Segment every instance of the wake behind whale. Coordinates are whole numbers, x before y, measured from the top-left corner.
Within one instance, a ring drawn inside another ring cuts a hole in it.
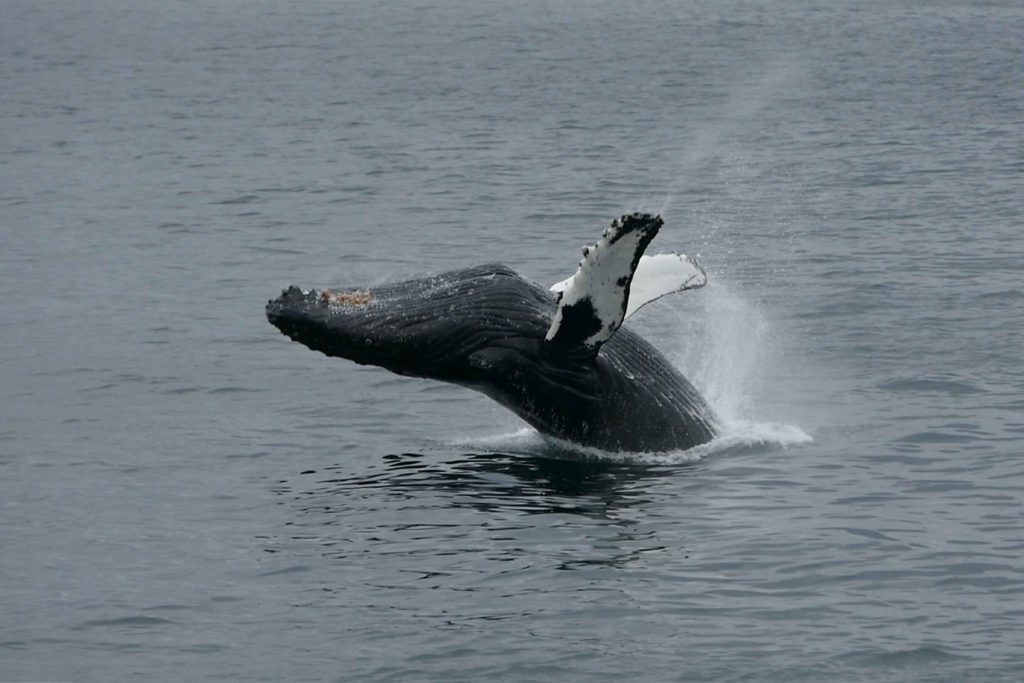
[[[386,368],[401,375],[431,378],[476,389],[506,406],[543,434],[584,446],[610,451],[676,451],[709,442],[718,431],[717,417],[691,383],[656,349],[622,323],[626,317],[650,301],[671,292],[704,286],[707,277],[695,262],[681,255],[642,256],[663,224],[661,217],[635,213],[615,220],[595,245],[586,248],[575,275],[549,290],[526,280],[504,265],[491,264],[369,289],[307,291],[292,286],[266,305],[268,320],[292,339],[326,354]]]

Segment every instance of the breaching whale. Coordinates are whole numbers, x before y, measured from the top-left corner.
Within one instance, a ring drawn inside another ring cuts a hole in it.
[[[613,451],[664,451],[685,449],[711,440],[717,431],[714,414],[698,392],[657,349],[621,323],[639,307],[667,293],[703,286],[707,278],[695,261],[678,254],[642,255],[663,224],[661,217],[636,212],[615,220],[595,245],[585,248],[575,275],[547,289],[527,280],[503,264],[489,264],[366,289],[307,290],[291,286],[265,307],[268,320],[292,339],[322,353],[388,369],[399,374],[449,382],[480,391],[511,410],[542,433],[583,445]]]

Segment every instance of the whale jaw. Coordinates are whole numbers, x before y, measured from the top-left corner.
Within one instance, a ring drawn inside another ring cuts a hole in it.
[[[473,382],[471,356],[480,349],[506,344],[514,345],[527,338],[542,338],[553,308],[551,294],[526,281],[505,266],[493,264],[372,288],[305,290],[291,285],[265,306],[268,320],[289,338],[326,355],[343,358],[362,364],[381,366],[398,374],[438,379],[465,384]]]

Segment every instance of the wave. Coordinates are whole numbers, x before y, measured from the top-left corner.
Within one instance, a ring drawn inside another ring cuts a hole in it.
[[[810,443],[814,439],[797,426],[775,423],[738,420],[725,425],[720,434],[710,442],[686,450],[662,452],[618,452],[580,445],[541,433],[530,427],[524,427],[508,433],[455,439],[450,444],[461,448],[492,453],[515,454],[562,459],[602,460],[615,462],[658,465],[691,464],[709,457],[752,450],[765,451]]]

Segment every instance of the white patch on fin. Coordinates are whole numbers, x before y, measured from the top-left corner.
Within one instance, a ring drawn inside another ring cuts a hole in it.
[[[559,307],[545,338],[549,342],[571,346],[581,346],[594,351],[617,331],[626,314],[628,297],[634,272],[646,247],[656,234],[663,223],[660,217],[636,213],[615,220],[595,245],[583,248],[583,258],[576,273],[559,293]]]
[[[669,294],[703,287],[707,282],[706,273],[696,260],[681,253],[664,253],[642,256],[633,276],[624,320],[629,318],[639,309],[649,303]],[[562,292],[571,285],[579,271],[574,275],[551,286],[549,290],[556,293]]]
[[[625,317],[627,319],[643,306],[668,294],[703,287],[707,282],[707,275],[694,258],[679,253],[667,253],[642,257],[634,274]]]

